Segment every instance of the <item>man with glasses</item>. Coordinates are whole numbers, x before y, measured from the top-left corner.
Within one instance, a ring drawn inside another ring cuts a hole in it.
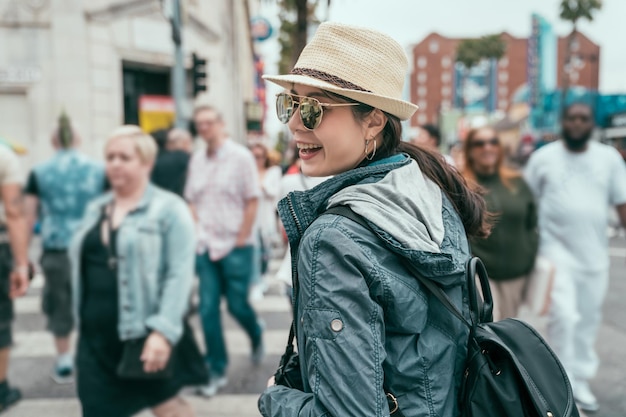
[[[252,363],[259,365],[264,355],[261,326],[248,300],[248,292],[253,271],[253,260],[255,237],[253,231],[260,192],[256,163],[251,152],[244,146],[236,143],[227,136],[224,123],[219,112],[208,106],[200,106],[194,111],[194,121],[198,134],[206,144],[206,148],[195,153],[191,159],[184,195],[191,207],[197,222],[198,245],[197,250],[196,269],[200,282],[200,311],[207,351],[206,361],[210,371],[210,384],[198,390],[201,395],[212,396],[226,384],[227,353],[222,328],[220,312],[221,295],[225,295],[230,313],[234,316],[250,337],[252,348]]]
[[[609,280],[609,264],[607,231],[609,206],[616,206],[622,225],[626,225],[626,167],[621,157],[614,148],[590,140],[594,129],[593,112],[588,104],[575,103],[565,109],[562,122],[562,140],[545,145],[531,156],[525,174],[526,178],[538,201],[539,211],[540,244],[539,253],[557,266],[555,279],[552,291],[548,327],[548,337],[571,379],[575,398],[581,409],[595,412],[600,407],[587,382],[595,376],[599,362],[594,346],[601,319],[601,311]]]

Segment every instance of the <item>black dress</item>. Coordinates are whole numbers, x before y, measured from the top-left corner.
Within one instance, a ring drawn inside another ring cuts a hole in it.
[[[83,410],[83,417],[122,417],[131,416],[144,409],[154,407],[174,397],[183,386],[190,384],[190,366],[198,366],[198,363],[188,364],[184,357],[176,358],[173,377],[165,380],[131,380],[119,378],[115,372],[122,355],[123,343],[118,336],[118,288],[116,271],[110,268],[108,263],[109,257],[108,248],[101,242],[101,221],[86,235],[81,252],[82,300],[80,308],[80,331],[76,358],[77,370],[77,391]],[[116,231],[111,231],[111,247],[115,249]],[[173,355],[181,355],[177,349],[173,349]]]

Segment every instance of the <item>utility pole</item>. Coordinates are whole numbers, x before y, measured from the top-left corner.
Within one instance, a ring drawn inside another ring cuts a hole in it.
[[[186,90],[184,59],[182,45],[182,24],[180,0],[172,0],[172,13],[170,19],[172,27],[172,37],[174,44],[174,65],[172,71],[172,91],[175,103],[176,119],[175,126],[179,128],[185,128],[186,124],[183,115],[183,103],[186,98],[185,90]]]

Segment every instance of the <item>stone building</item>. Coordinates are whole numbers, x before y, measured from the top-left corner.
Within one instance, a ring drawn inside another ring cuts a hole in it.
[[[0,0],[0,136],[25,145],[29,151],[26,162],[27,167],[44,159],[52,153],[49,137],[58,116],[64,109],[78,128],[83,138],[82,150],[100,157],[104,139],[112,129],[124,123],[138,123],[138,98],[145,94],[171,95],[170,70],[173,64],[173,44],[170,24],[164,12],[169,2],[165,0]],[[248,0],[180,0],[184,5],[183,45],[188,89],[183,113],[186,118],[191,116],[194,101],[212,104],[222,111],[231,134],[237,140],[246,140],[245,103],[254,100],[254,75],[253,48],[250,38]],[[193,99],[189,74],[192,63],[192,52],[208,61],[208,91]]]

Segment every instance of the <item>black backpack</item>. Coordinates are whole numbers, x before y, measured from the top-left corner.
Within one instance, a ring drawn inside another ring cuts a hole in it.
[[[517,319],[506,319],[496,322],[492,321],[493,303],[486,268],[480,259],[475,257],[466,263],[466,274],[470,305],[470,321],[466,319],[443,290],[432,281],[422,277],[408,260],[405,265],[419,282],[425,287],[454,315],[470,328],[466,368],[460,394],[460,405],[461,415],[467,417],[579,417],[568,377],[558,358],[545,341],[531,326]],[[345,206],[337,206],[325,212],[345,216],[369,229],[364,219]],[[402,417],[402,403],[396,403],[398,410],[391,416]],[[482,301],[476,287],[476,276],[480,284],[483,296]]]

